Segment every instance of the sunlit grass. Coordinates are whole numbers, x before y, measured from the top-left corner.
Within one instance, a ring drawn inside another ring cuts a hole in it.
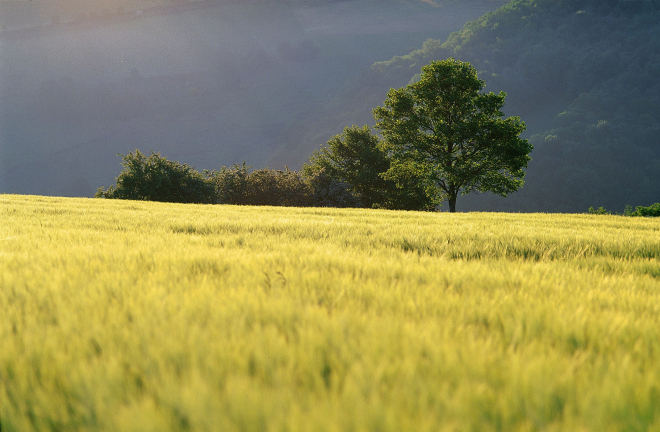
[[[0,195],[0,420],[2,431],[61,430],[153,431],[405,431],[660,430],[660,222],[656,219],[584,215],[520,214],[439,214],[391,211],[183,205],[137,202]]]

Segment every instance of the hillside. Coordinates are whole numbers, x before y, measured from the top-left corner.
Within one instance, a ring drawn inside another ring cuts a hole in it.
[[[371,74],[364,77],[363,85],[355,86],[347,116],[358,122],[369,122],[370,107],[382,104],[384,89],[406,85],[424,64],[432,60],[453,57],[470,62],[477,68],[489,91],[507,91],[505,114],[521,116],[528,126],[525,136],[531,138],[534,149],[523,189],[505,199],[487,195],[463,197],[458,210],[545,211],[583,212],[590,206],[603,206],[621,213],[626,205],[649,205],[660,198],[660,56],[660,5],[651,1],[578,1],[514,0],[505,6],[469,23],[446,39],[428,40],[422,48],[374,65]]]
[[[0,131],[0,192],[90,197],[99,186],[112,183],[120,169],[118,154],[136,149],[160,151],[164,155],[204,170],[246,161],[255,167],[298,168],[317,146],[344,127],[343,104],[327,114],[334,124],[305,143],[303,153],[288,148],[299,137],[298,130],[311,131],[310,116],[325,116],[325,108],[375,62],[408,52],[430,37],[445,38],[467,22],[499,7],[505,0],[436,1],[431,3],[418,0],[272,1],[122,2],[122,8],[105,6],[99,11],[97,2],[65,1],[0,1]],[[52,19],[57,7],[67,7]]]
[[[462,57],[471,57],[485,77],[491,75],[491,87],[495,89],[511,89],[511,109],[529,115],[532,140],[536,148],[528,174],[528,184],[514,205],[521,206],[528,200],[527,209],[550,211],[579,211],[590,205],[600,205],[621,211],[626,204],[650,204],[660,197],[660,59],[660,6],[648,1],[611,2],[593,1],[567,2],[567,6],[558,9],[553,2],[525,2],[519,1],[481,19],[449,39],[443,47]],[[552,122],[543,121],[546,115],[553,115]]]

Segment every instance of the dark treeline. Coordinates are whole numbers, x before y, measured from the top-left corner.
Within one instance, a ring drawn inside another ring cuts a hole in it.
[[[181,203],[288,206],[301,207],[376,208],[414,210],[434,210],[437,203],[427,195],[423,187],[415,185],[402,189],[393,182],[382,179],[380,175],[389,168],[389,161],[376,145],[364,147],[354,145],[355,141],[375,138],[367,128],[346,128],[344,133],[333,138],[328,146],[318,150],[300,172],[288,169],[278,170],[266,168],[253,170],[245,162],[216,170],[204,170],[200,172],[186,164],[171,161],[157,153],[146,155],[138,150],[122,156],[123,170],[116,179],[116,184],[106,189],[100,187],[94,195],[98,198],[140,200]],[[345,148],[352,147],[350,155],[344,154],[339,165],[332,158],[339,145]],[[352,165],[361,158],[368,168],[364,170]]]
[[[144,154],[137,150],[122,156],[123,170],[116,180],[116,185],[111,186],[106,190],[100,187],[94,197],[101,198],[142,200],[181,203],[252,205],[311,207],[363,207],[362,194],[359,190],[351,190],[351,185],[333,178],[323,169],[303,173],[287,169],[283,170],[264,169],[252,170],[245,162],[241,165],[235,164],[231,167],[223,167],[218,171],[205,170],[200,173],[186,164],[168,160],[158,153]],[[378,206],[372,199],[368,204]]]

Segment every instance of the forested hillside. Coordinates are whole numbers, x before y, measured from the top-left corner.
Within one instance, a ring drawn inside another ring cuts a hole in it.
[[[466,196],[461,210],[548,211],[582,212],[591,204],[622,212],[625,205],[646,205],[658,201],[660,193],[660,2],[644,1],[558,0],[515,0],[501,8],[465,25],[462,30],[454,33],[445,41],[428,40],[421,49],[373,66],[373,75],[384,87],[405,85],[430,60],[452,57],[473,63],[486,83],[486,91],[507,91],[506,115],[520,115],[528,123],[527,135],[535,146],[523,189],[505,199],[489,196]]]

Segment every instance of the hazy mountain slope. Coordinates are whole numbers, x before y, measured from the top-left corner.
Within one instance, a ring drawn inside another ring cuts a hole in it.
[[[121,168],[117,154],[135,149],[160,151],[164,155],[203,169],[245,161],[256,167],[298,167],[318,144],[343,128],[343,104],[332,104],[372,63],[403,53],[430,37],[445,37],[468,21],[498,7],[504,1],[435,1],[436,7],[420,0],[268,1],[129,2],[122,10],[95,11],[84,1],[57,2],[49,1],[11,2],[0,0],[1,15],[6,27],[9,12],[23,12],[38,25],[5,28],[0,33],[0,192],[91,196],[97,187],[111,184]],[[285,151],[299,124],[309,128],[310,118],[336,119],[332,127],[307,144],[306,153]],[[74,5],[78,8],[59,13],[57,21],[52,18],[53,6]],[[157,4],[144,9],[133,7],[137,4]]]
[[[515,0],[498,10],[468,24],[444,41],[428,41],[423,48],[389,61],[375,64],[371,80],[383,87],[405,85],[429,60],[453,57],[470,62],[476,66],[489,91],[507,91],[506,115],[518,115],[529,124],[526,136],[530,137],[535,147],[523,189],[505,199],[489,196],[467,196],[459,200],[459,210],[540,211],[584,212],[589,206],[604,206],[620,213],[626,205],[647,205],[660,200],[660,26],[660,2],[645,1],[559,0]]]

